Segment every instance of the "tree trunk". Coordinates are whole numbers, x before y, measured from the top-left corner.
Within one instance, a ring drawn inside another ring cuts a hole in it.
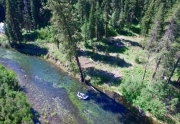
[[[147,62],[145,66],[144,72],[142,80],[142,84],[143,84],[146,73],[147,69],[148,61],[149,63],[150,53],[148,53],[148,58]]]
[[[105,36],[107,39],[108,35],[108,22],[106,22],[105,29]]]
[[[84,78],[83,74],[79,60],[77,53],[75,55],[75,60],[76,58],[77,65],[79,69],[80,77],[81,82],[84,82]],[[69,38],[71,42],[72,44],[73,42],[73,41],[71,33],[68,27],[68,25],[65,17],[63,13],[62,12],[63,21],[65,25],[66,29],[68,33]],[[75,51],[73,52],[76,52],[76,48]],[[61,7],[61,9],[62,9],[62,8]]]
[[[175,70],[177,67],[180,60],[180,57],[179,57],[176,62],[172,71],[168,79],[167,83],[171,83],[170,82]]]
[[[98,29],[98,23],[96,21],[96,34],[97,42],[99,40]]]
[[[177,81],[179,84],[180,82],[180,75]]]
[[[80,77],[80,81],[83,82],[84,82],[84,77],[81,66],[79,60],[79,59],[77,55],[75,56],[77,64],[79,69]]]
[[[154,73],[153,73],[151,81],[154,79],[158,68],[159,68],[160,62],[161,62],[162,56],[161,56],[158,61],[156,65],[156,67]]]

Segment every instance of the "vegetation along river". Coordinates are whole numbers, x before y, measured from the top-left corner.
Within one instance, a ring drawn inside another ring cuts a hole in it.
[[[55,66],[39,58],[33,57],[34,56],[29,56],[12,51],[6,49],[0,48],[0,63],[4,65],[8,68],[14,70],[17,74],[18,79],[24,91],[27,95],[30,103],[32,105],[33,111],[39,120],[43,124],[47,123],[58,124],[119,124],[124,123],[122,124],[142,123],[135,115],[131,114],[127,109],[110,98],[103,93],[92,89],[85,85],[80,83]],[[90,96],[88,100],[79,100],[76,95],[78,91],[86,93]],[[35,119],[35,123],[39,122]]]

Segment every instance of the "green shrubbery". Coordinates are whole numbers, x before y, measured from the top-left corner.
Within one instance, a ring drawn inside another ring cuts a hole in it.
[[[42,28],[39,30],[38,31],[38,36],[37,34],[38,38],[38,41],[41,42],[52,42],[53,41],[53,37],[52,34],[53,36],[52,32],[49,27],[45,27],[47,28]]]
[[[121,90],[124,96],[131,102],[142,108],[143,110],[148,111],[154,115],[159,118],[163,118],[165,115],[166,114],[170,112],[173,112],[177,109],[175,109],[178,102],[178,97],[172,87],[162,80],[158,80],[151,82],[151,84],[150,85],[144,84],[142,84],[142,77],[138,76],[134,76],[134,77],[127,78],[121,85]]]
[[[24,31],[23,33],[24,41],[35,41],[39,43],[49,42],[53,42],[53,34],[49,27],[44,27],[46,28],[41,28],[40,30],[36,30],[29,32]]]
[[[10,46],[8,41],[6,37],[7,36],[0,35],[0,47],[2,44],[2,47],[7,48]]]
[[[0,103],[0,124],[20,124],[24,123],[33,124],[32,117],[33,117],[30,108],[31,108],[27,101],[26,95],[25,94],[21,92],[20,87],[15,79],[16,75],[13,71],[7,70],[4,66],[0,65]]]

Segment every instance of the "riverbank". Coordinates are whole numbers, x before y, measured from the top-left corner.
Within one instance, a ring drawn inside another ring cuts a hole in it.
[[[53,44],[48,43],[39,44],[41,45],[34,43],[30,43],[22,45],[21,45],[16,48],[16,50],[20,52],[25,54],[34,55],[44,59],[47,61],[51,62],[53,64],[58,68],[60,68],[69,73],[69,75],[76,77],[76,79],[78,79],[78,75],[74,75],[71,71],[67,62],[63,60],[63,57],[61,60],[56,57],[57,52],[56,54],[53,50],[57,49],[55,45]],[[146,116],[142,117],[141,116],[136,106],[134,106],[130,103],[126,101],[120,93],[121,92],[109,90],[109,86],[107,85],[100,86],[96,85],[89,84],[88,88],[91,89],[95,90],[99,90],[100,92],[104,93],[108,96],[116,101],[116,102],[121,104],[125,106],[131,111],[132,111],[133,116],[135,116],[142,119],[146,122],[150,124],[157,123],[157,120],[151,119],[149,118],[149,114],[147,118]],[[41,50],[42,51],[46,49],[46,54],[42,54]],[[92,64],[91,62],[91,66],[93,66],[95,65],[94,61]],[[83,58],[79,59],[82,60],[82,59]],[[30,45],[31,47],[28,46]],[[90,61],[89,58],[88,60]],[[88,67],[87,65],[86,67]],[[40,54],[37,54],[38,53]],[[83,67],[84,69],[84,66]]]
[[[71,70],[69,66],[69,63],[65,60],[65,56],[63,54],[59,55],[58,50],[55,44],[47,43],[41,43],[41,44],[33,42],[29,42],[27,43],[16,47],[19,49],[15,49],[22,53],[39,56],[40,57],[45,59],[53,63],[58,67],[59,67],[70,74],[72,76],[76,76],[74,77],[78,78],[78,75],[74,75]],[[88,87],[97,90],[99,90],[103,92],[119,103],[123,104],[125,106],[129,109],[134,111],[134,115],[140,115],[136,106],[133,106],[124,99],[120,93],[117,86],[111,86],[110,84],[106,83],[102,85],[93,85],[94,88],[91,86]],[[95,67],[97,69],[98,67],[102,68],[103,64],[102,62],[96,61],[93,60],[86,57],[84,57],[80,56],[80,61],[83,68],[84,69]],[[157,121],[152,120],[148,117],[142,117],[149,122],[153,123],[157,123]],[[119,79],[117,78],[119,75],[119,71],[115,71],[112,73],[114,73],[118,76],[113,76],[112,80],[113,79]],[[107,70],[104,70],[104,72],[106,71],[110,71],[116,68],[114,67],[107,66],[109,67],[108,68],[103,68]],[[89,77],[92,75],[88,75],[87,78],[87,80],[91,79],[93,77]],[[109,73],[102,73],[101,71],[101,73],[105,75]],[[83,55],[88,53],[86,52],[87,53],[83,53]],[[97,71],[96,69],[95,72]],[[126,61],[126,58],[125,59]],[[109,69],[111,70],[108,70]],[[117,92],[114,92],[115,91]]]

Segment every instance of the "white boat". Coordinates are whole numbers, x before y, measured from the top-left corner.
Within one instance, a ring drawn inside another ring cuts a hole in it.
[[[78,91],[77,96],[79,99],[83,99],[84,100],[88,98],[88,95],[87,95],[83,93],[79,92]]]

